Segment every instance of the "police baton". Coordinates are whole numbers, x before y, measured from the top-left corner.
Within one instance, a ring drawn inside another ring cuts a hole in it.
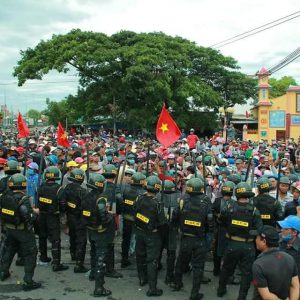
[[[278,176],[277,187],[276,196],[276,200],[278,200],[279,196],[279,188],[281,175],[282,165],[282,161],[281,159],[279,163]]]
[[[248,160],[247,170],[246,173],[245,180],[243,181],[247,182],[249,175],[251,167],[252,158],[251,156]]]
[[[149,163],[150,157],[150,142],[148,139],[147,150],[146,165],[146,177],[150,176],[149,175],[149,165],[150,161]]]
[[[89,176],[90,162],[89,147],[89,141],[87,141],[86,144],[87,164],[87,168],[86,172],[87,182],[89,181]]]
[[[207,156],[203,151],[202,153],[202,170],[203,174],[204,188],[204,193],[206,196],[206,173],[205,158]]]
[[[197,173],[196,159],[195,154],[192,150],[192,156],[194,171],[194,175],[196,179],[198,174]]]
[[[68,148],[65,148],[65,152],[64,161],[61,174],[61,180],[60,184],[62,187],[64,175],[66,174],[66,166],[68,154]]]
[[[28,153],[29,141],[29,137],[26,137],[25,147],[24,162],[23,174],[24,176],[26,175],[27,163]]]

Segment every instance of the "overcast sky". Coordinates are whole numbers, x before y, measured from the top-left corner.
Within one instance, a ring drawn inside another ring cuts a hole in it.
[[[9,110],[25,112],[31,108],[41,110],[46,107],[45,99],[59,100],[70,94],[76,94],[77,85],[76,79],[73,74],[63,75],[54,72],[44,77],[43,81],[27,81],[23,87],[17,87],[16,79],[12,75],[13,69],[20,57],[19,51],[36,45],[41,39],[48,40],[54,34],[65,34],[75,27],[84,30],[103,32],[110,35],[122,30],[129,30],[137,32],[145,32],[160,31],[173,36],[177,35],[195,42],[199,45],[207,47],[226,39],[300,10],[300,0],[254,0],[250,1],[242,0],[131,0],[53,0],[49,1],[33,0],[1,0],[0,23],[0,104],[6,103]],[[238,62],[243,73],[254,74],[262,67],[269,68],[279,62],[289,54],[299,47],[300,25],[300,17],[278,26],[219,49],[222,54],[234,57]],[[293,76],[300,85],[300,58],[273,75],[276,79],[285,76]]]

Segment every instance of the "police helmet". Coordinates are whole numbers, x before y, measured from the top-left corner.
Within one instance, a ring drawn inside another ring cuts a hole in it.
[[[147,191],[156,193],[160,191],[161,191],[162,185],[161,180],[156,176],[151,175],[145,179],[145,183],[144,184],[145,188]]]
[[[104,188],[105,181],[105,177],[102,175],[97,173],[93,173],[89,175],[91,176],[90,177],[88,181],[87,186],[93,189],[101,190],[101,192]]]
[[[226,181],[222,186],[221,191],[222,195],[227,195],[232,196],[235,188],[235,183],[231,181]]]
[[[12,190],[22,190],[26,189],[27,185],[27,181],[25,176],[17,173],[18,174],[14,174],[9,178],[8,183],[8,188]]]
[[[245,182],[240,182],[236,187],[235,194],[238,199],[241,198],[249,198],[254,196],[255,195],[252,191],[252,190],[249,184]]]
[[[175,186],[174,182],[169,180],[165,180],[164,185],[164,193],[168,194],[176,192],[175,191]]]
[[[18,173],[22,172],[21,171],[21,169],[17,161],[11,160],[9,160],[4,167],[4,170],[5,174],[12,175]]]
[[[110,164],[108,164],[104,166],[103,173],[102,175],[106,178],[112,178],[116,177],[117,173],[117,169],[114,165]]]
[[[71,172],[69,177],[68,178],[69,181],[82,183],[84,180],[84,172],[83,170],[78,168],[74,168]]]
[[[60,172],[58,168],[54,166],[49,166],[49,167],[45,169],[44,178],[47,180],[56,180],[60,179]]]
[[[192,178],[188,180],[186,184],[186,192],[189,193],[201,193],[203,191],[204,185],[204,181],[199,178]]]
[[[143,173],[139,172],[137,172],[133,174],[131,178],[131,185],[138,185],[140,186],[144,184],[146,177]]]
[[[271,188],[271,186],[269,180],[266,178],[260,178],[257,182],[257,187],[260,192],[269,192]]]

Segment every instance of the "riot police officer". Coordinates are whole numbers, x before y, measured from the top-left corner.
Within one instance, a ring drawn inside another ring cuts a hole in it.
[[[174,282],[174,269],[176,257],[176,248],[177,244],[176,242],[178,229],[171,225],[171,220],[174,209],[178,206],[178,200],[180,196],[176,191],[175,184],[169,180],[165,180],[164,185],[164,189],[162,197],[162,203],[164,207],[164,211],[168,222],[162,226],[161,230],[162,244],[159,262],[160,265],[163,248],[167,250],[167,270],[165,279],[165,283],[169,285]]]
[[[143,286],[149,283],[149,289],[147,292],[147,296],[160,296],[164,293],[162,290],[157,288],[157,270],[159,255],[161,247],[161,240],[159,231],[161,226],[162,226],[166,223],[166,219],[164,213],[162,205],[157,196],[157,194],[161,189],[161,180],[156,176],[148,176],[145,181],[145,185],[146,193],[138,197],[135,207],[135,221],[136,243],[136,258],[139,281],[140,285]]]
[[[284,216],[280,202],[268,194],[271,188],[270,181],[266,178],[260,178],[257,182],[258,194],[259,195],[253,198],[253,203],[255,207],[259,210],[262,221],[264,225],[269,225],[275,227],[276,227],[276,222],[283,219]]]
[[[10,177],[14,174],[20,173],[21,172],[21,168],[18,163],[18,162],[14,160],[10,160],[9,162],[8,160],[4,167],[4,173],[8,176],[1,178],[0,183],[0,193],[2,194],[9,190],[8,185],[8,181]],[[24,261],[22,257],[21,253],[18,252],[18,256],[16,260],[16,266],[24,266]],[[2,232],[3,232],[6,230],[3,228],[1,228]],[[5,247],[5,246],[6,245],[2,246]],[[20,251],[20,250],[21,249],[17,250]]]
[[[65,187],[60,189],[58,193],[60,199],[64,205],[64,209],[67,215],[67,223],[69,228],[70,246],[70,251],[72,260],[76,260],[76,265],[74,268],[74,273],[84,273],[88,271],[84,266],[85,253],[86,253],[87,234],[86,229],[82,222],[80,218],[82,209],[81,207],[82,201],[87,191],[81,186],[84,180],[84,171],[78,168],[74,168],[71,172],[69,177],[67,178],[70,182]]]
[[[104,189],[103,196],[107,198],[107,202],[108,210],[114,217],[113,221],[108,229],[108,234],[110,237],[110,241],[108,244],[108,249],[105,260],[106,262],[106,269],[105,276],[113,278],[121,278],[124,276],[115,270],[115,264],[114,241],[115,233],[117,226],[115,219],[120,212],[120,203],[122,198],[119,186],[116,185],[115,180],[117,176],[117,169],[113,164],[104,165],[103,174],[106,180],[106,184]]]
[[[131,264],[129,260],[128,260],[130,244],[132,237],[132,232],[134,221],[134,208],[135,202],[138,196],[145,193],[145,189],[143,187],[146,176],[139,172],[137,172],[132,175],[131,180],[129,187],[126,187],[123,193],[123,198],[121,204],[121,210],[123,218],[123,222],[122,245],[122,256],[121,267],[124,268]]]
[[[43,262],[49,261],[47,254],[47,237],[52,245],[52,267],[53,271],[63,271],[68,269],[68,266],[61,264],[61,250],[60,227],[60,213],[63,209],[64,203],[60,203],[58,197],[58,192],[60,185],[55,181],[60,179],[60,172],[58,168],[54,166],[49,166],[45,171],[44,176],[46,181],[41,185],[38,191],[38,200],[39,216],[38,220],[39,230],[39,250],[41,255],[39,259]]]
[[[9,160],[4,167],[4,173],[8,176],[1,178],[0,183],[0,193],[2,193],[8,190],[8,181],[10,177],[14,174],[20,173],[21,172],[21,168],[18,164],[18,162],[14,160]]]
[[[255,256],[254,237],[250,235],[250,230],[260,229],[263,225],[259,212],[250,201],[250,198],[254,196],[254,194],[249,184],[241,181],[236,187],[235,194],[238,200],[232,204],[230,203],[224,207],[220,214],[219,221],[222,226],[226,227],[227,246],[220,275],[217,295],[221,297],[226,294],[226,287],[229,277],[233,275],[236,266],[239,264],[241,272],[241,279],[238,300],[246,300],[251,281],[251,269]]]
[[[110,241],[110,236],[108,229],[113,222],[113,218],[112,214],[108,213],[106,205],[107,198],[103,197],[102,192],[104,188],[105,178],[99,174],[95,173],[90,175],[87,185],[91,190],[84,198],[82,204],[82,213],[83,223],[87,226],[89,239],[91,247],[91,269],[89,277],[90,281],[95,280],[95,285],[94,296],[97,297],[107,296],[111,294],[111,291],[104,288],[104,278],[105,266],[104,261]]]
[[[10,276],[9,269],[12,261],[19,247],[21,248],[21,252],[24,258],[24,269],[25,273],[24,278],[23,290],[27,291],[41,287],[40,283],[33,281],[33,277],[36,264],[37,249],[35,239],[35,235],[33,231],[33,220],[34,216],[30,202],[28,197],[25,196],[26,184],[26,177],[20,174],[14,174],[9,178],[8,183],[9,191],[0,197],[0,206],[2,225],[4,225],[6,229],[6,250],[3,254],[2,263],[0,269],[0,280],[3,281]]]
[[[207,246],[212,237],[214,224],[213,220],[211,199],[204,194],[204,182],[199,178],[193,178],[188,180],[186,186],[186,191],[191,197],[180,200],[178,209],[174,212],[172,220],[174,226],[178,225],[182,234],[178,258],[177,259],[175,269],[175,283],[173,286],[175,291],[180,290],[183,286],[182,280],[183,270],[183,264],[185,256],[192,256],[193,281],[190,300],[197,300],[203,298],[203,294],[199,293],[201,282],[203,276],[205,259],[208,247]]]
[[[214,214],[215,226],[214,244],[213,247],[214,251],[213,252],[213,259],[214,267],[213,272],[214,276],[218,276],[220,272],[221,262],[225,251],[226,245],[226,229],[218,223],[218,219],[222,210],[225,206],[229,204],[233,204],[233,199],[231,198],[234,192],[235,184],[231,181],[227,181],[222,185],[221,192],[223,197],[214,199],[215,201],[212,206],[213,216]]]

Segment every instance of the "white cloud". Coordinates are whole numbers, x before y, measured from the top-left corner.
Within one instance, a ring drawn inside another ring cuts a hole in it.
[[[121,30],[131,30],[137,32],[161,31],[173,36],[177,35],[193,41],[202,46],[208,46],[297,11],[299,5],[297,0],[288,0],[284,1],[274,0],[254,0],[250,1],[232,0],[154,0],[150,1],[140,0],[93,0],[83,1],[79,0],[33,1],[29,0],[25,1],[18,0],[14,1],[3,0],[0,15],[0,27],[2,34],[0,38],[0,83],[17,80],[11,75],[16,62],[20,59],[19,50],[34,46],[42,39],[49,39],[54,34],[65,33],[74,28],[102,32],[110,35]],[[247,74],[254,74],[262,67],[271,67],[280,61],[299,46],[298,41],[300,34],[300,17],[286,23],[219,49],[222,54],[234,57],[241,67],[241,71]],[[32,103],[39,109],[45,108],[45,98],[51,98],[62,99],[70,93],[76,93],[76,83],[69,84],[61,82],[56,84],[25,84],[24,88],[19,88],[14,85],[5,87],[6,101],[17,109],[30,104],[26,99],[34,99]],[[295,77],[300,84],[300,59],[274,74],[277,78],[286,75]],[[69,77],[52,73],[50,77],[45,77],[44,82],[53,77],[57,81],[71,80]],[[4,102],[4,85],[0,86],[0,103]]]

